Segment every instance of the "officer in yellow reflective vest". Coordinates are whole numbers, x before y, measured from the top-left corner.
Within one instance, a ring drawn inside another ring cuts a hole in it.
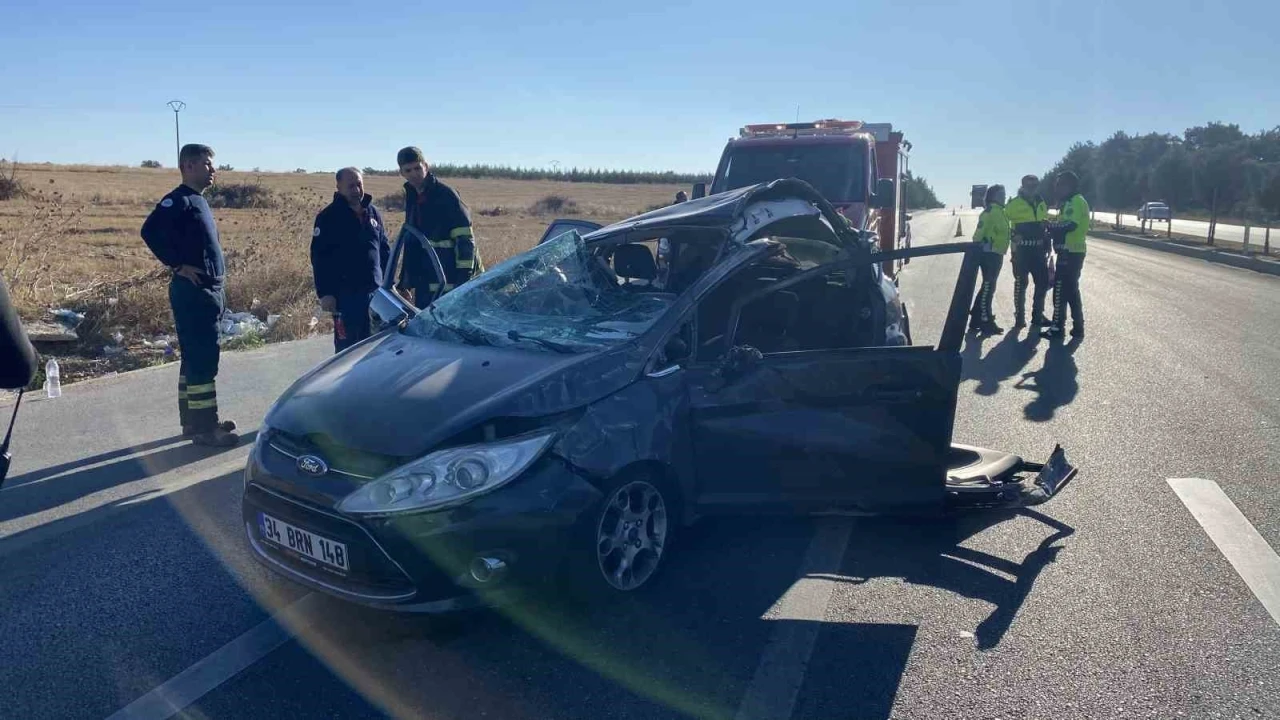
[[[1010,246],[1010,225],[1005,213],[1004,204],[1006,196],[1004,186],[996,184],[988,187],[984,199],[985,210],[981,213],[972,241],[982,244],[983,249],[980,260],[981,286],[971,310],[970,332],[1000,334],[1005,331],[995,323],[993,305],[997,280],[1002,268],[1004,256]]]
[[[469,209],[454,190],[432,174],[421,150],[416,147],[405,147],[398,152],[397,159],[401,175],[405,180],[405,222],[425,235],[441,260],[445,277],[439,278],[425,249],[416,242],[406,243],[398,289],[414,291],[414,305],[425,307],[437,293],[450,291],[484,269],[476,248]]]
[[[1049,244],[1045,229],[1047,205],[1037,192],[1040,180],[1034,175],[1026,175],[1022,179],[1018,194],[1007,203],[1005,210],[1012,232],[1012,266],[1015,278],[1014,294],[1015,316],[1015,328],[1026,326],[1025,309],[1026,292],[1029,276],[1034,285],[1033,305],[1031,325],[1039,327],[1050,324],[1044,316],[1044,301],[1049,288],[1048,267]]]
[[[1063,199],[1057,221],[1049,224],[1049,229],[1054,239],[1054,248],[1057,255],[1053,296],[1054,313],[1051,325],[1041,333],[1047,337],[1060,337],[1064,334],[1067,311],[1072,315],[1072,337],[1084,337],[1084,322],[1079,284],[1086,252],[1086,237],[1090,223],[1090,207],[1079,191],[1079,177],[1068,170],[1057,177],[1055,188],[1059,197]]]

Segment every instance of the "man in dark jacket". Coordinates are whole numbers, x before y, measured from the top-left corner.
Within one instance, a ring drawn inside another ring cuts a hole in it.
[[[389,255],[389,244],[381,214],[364,190],[362,173],[352,166],[338,171],[336,176],[337,188],[332,203],[317,215],[313,229],[310,251],[316,292],[322,309],[334,315],[334,336],[335,352],[340,352],[371,335],[369,308],[371,295],[381,283]]]
[[[447,292],[484,270],[475,243],[469,210],[452,188],[440,181],[432,174],[421,150],[415,147],[405,147],[398,152],[397,161],[402,176],[405,180],[405,223],[420,231],[427,239],[441,261],[445,277],[439,278],[427,250],[417,242],[407,242],[403,256],[403,267],[398,285],[401,290],[414,290],[414,304],[424,308],[437,294]]]
[[[214,181],[213,150],[206,145],[188,144],[180,149],[179,164],[183,182],[160,201],[142,225],[141,235],[156,258],[172,271],[169,295],[181,352],[179,375],[179,413],[184,436],[199,444],[222,447],[235,446],[239,441],[233,421],[219,421],[216,388],[220,349],[218,343],[218,323],[225,309],[224,289],[225,263],[214,216],[202,194]]]

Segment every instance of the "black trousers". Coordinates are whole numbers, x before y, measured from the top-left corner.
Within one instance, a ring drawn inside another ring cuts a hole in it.
[[[196,433],[212,432],[219,424],[216,385],[220,354],[217,325],[224,310],[224,298],[222,290],[201,288],[184,278],[175,276],[170,282],[169,295],[180,351],[179,387],[178,400],[180,421],[184,430]]]
[[[1048,267],[1048,257],[1046,248],[1042,245],[1013,245],[1012,264],[1015,278],[1014,295],[1015,313],[1018,318],[1025,318],[1025,301],[1029,277],[1033,284],[1033,317],[1042,317],[1044,313],[1045,300],[1049,290]]]
[[[998,277],[1002,269],[1004,257],[1002,253],[989,252],[983,251],[980,258],[981,284],[971,310],[971,318],[973,323],[994,321],[993,304]]]
[[[1056,263],[1053,299],[1054,308],[1053,326],[1065,330],[1066,314],[1070,312],[1074,327],[1083,329],[1084,321],[1079,283],[1085,258],[1084,253],[1058,252]]]
[[[334,339],[335,353],[340,352],[372,335],[369,309],[371,293],[358,291],[341,293],[336,296],[337,304],[337,312],[334,318]]]

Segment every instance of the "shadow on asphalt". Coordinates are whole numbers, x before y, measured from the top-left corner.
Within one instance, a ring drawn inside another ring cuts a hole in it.
[[[338,707],[355,717],[359,701],[370,704],[369,715],[530,718],[732,718],[774,630],[804,621],[762,619],[790,588],[813,535],[812,521],[802,518],[725,518],[707,520],[684,533],[681,545],[655,583],[631,596],[591,604],[554,590],[527,603],[436,619],[406,618],[364,610],[336,601],[322,602],[297,640],[306,652],[286,652],[284,665],[266,657],[188,709],[235,708],[239,717],[319,717]],[[163,496],[148,492],[60,522],[58,543],[27,558],[6,581],[14,604],[54,576],[58,585],[44,590],[77,597],[75,606],[95,617],[115,617],[121,588],[137,588],[126,622],[112,621],[99,631],[87,628],[25,663],[18,707],[48,710],[46,697],[61,696],[72,708],[80,694],[121,683],[122,666],[100,660],[100,645],[138,659],[131,668],[154,684],[173,676],[203,657],[158,652],[153,639],[206,635],[208,648],[220,647],[261,620],[246,605],[245,586],[267,614],[298,595],[296,586],[273,579],[264,591],[245,543],[239,517],[239,473],[230,473]],[[901,578],[989,602],[996,608],[976,629],[979,648],[995,647],[1007,631],[1040,574],[1060,550],[1054,543],[1073,529],[1032,510],[1020,511],[1057,531],[1017,562],[959,546],[965,539],[1015,514],[989,514],[942,522],[857,521],[837,580],[856,583],[875,577]],[[793,718],[844,717],[889,718],[918,630],[909,623],[823,623]],[[125,695],[91,703],[98,718],[134,699]],[[96,572],[112,577],[111,585],[96,580]]]
[[[1035,355],[1040,338],[1029,332],[1024,336],[1011,327],[985,356],[981,356],[983,336],[967,335],[962,353],[962,380],[977,380],[976,394],[987,396],[994,395],[999,391],[1001,383],[1019,373]]]
[[[1079,390],[1077,365],[1073,355],[1083,341],[1075,337],[1069,342],[1051,341],[1040,370],[1024,373],[1014,387],[1035,392],[1037,396],[1024,407],[1024,418],[1034,422],[1045,422],[1052,419],[1058,409],[1073,402]]]
[[[996,608],[975,629],[977,647],[984,650],[996,647],[1004,637],[1042,571],[1055,560],[1063,546],[1054,544],[1075,533],[1072,527],[1032,509],[1025,508],[1017,511],[983,513],[962,518],[952,523],[923,524],[917,521],[872,520],[856,526],[842,571],[846,582],[863,583],[878,577],[901,578],[910,583],[934,587],[991,603]],[[964,547],[960,544],[981,531],[1020,515],[1035,520],[1055,530],[1018,562]],[[1014,576],[1011,581],[1002,575]]]
[[[138,455],[134,453],[179,442],[183,440],[179,435],[130,448],[125,448],[53,468],[36,471],[14,478],[12,486],[7,486],[0,495],[0,523],[44,511],[101,491],[156,475],[227,452],[251,446],[258,435],[256,430],[241,435],[241,444],[230,448],[215,448],[195,445],[187,442],[159,451]],[[96,463],[117,458],[121,459],[104,465],[92,466]],[[74,471],[77,466],[86,469]]]

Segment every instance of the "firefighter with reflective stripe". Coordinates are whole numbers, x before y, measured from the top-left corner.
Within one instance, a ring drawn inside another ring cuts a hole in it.
[[[317,215],[313,228],[310,251],[316,292],[322,309],[334,315],[334,352],[340,352],[372,335],[369,310],[371,296],[381,283],[390,252],[382,216],[364,189],[362,173],[356,167],[346,167],[336,173],[337,190],[331,203]]]
[[[419,243],[410,242],[406,245],[398,289],[414,291],[414,304],[424,308],[438,292],[448,292],[484,270],[476,248],[469,209],[454,190],[432,174],[421,150],[415,147],[406,147],[399,151],[397,159],[401,175],[405,180],[405,222],[420,231],[427,239],[441,261],[445,277],[439,278],[428,253]]]
[[[1089,205],[1079,191],[1079,179],[1075,173],[1068,171],[1058,175],[1055,186],[1058,196],[1063,198],[1057,221],[1049,224],[1049,229],[1054,241],[1056,264],[1053,297],[1054,312],[1051,325],[1041,333],[1047,337],[1061,337],[1065,330],[1067,312],[1072,316],[1071,336],[1080,338],[1084,337],[1084,322],[1081,294],[1079,284],[1086,253],[1086,239],[1091,215]]]
[[[1002,185],[992,185],[987,189],[984,199],[985,210],[980,215],[973,239],[983,247],[980,260],[981,286],[971,311],[970,332],[1000,334],[1005,331],[995,323],[993,304],[996,285],[1010,241],[1010,226],[1004,210],[1005,190]]]
[[[179,389],[179,413],[183,435],[197,444],[224,447],[235,446],[239,440],[233,421],[219,421],[216,386],[219,361],[218,323],[225,309],[224,293],[225,263],[214,216],[202,193],[212,184],[215,174],[212,149],[205,145],[189,144],[180,149],[179,164],[183,182],[160,201],[144,222],[141,231],[142,238],[158,260],[173,271],[169,286],[169,296],[180,348]]]
[[[1014,298],[1016,320],[1015,327],[1026,326],[1025,304],[1028,276],[1034,282],[1033,307],[1031,324],[1036,327],[1050,324],[1044,316],[1044,302],[1049,288],[1048,265],[1049,244],[1045,228],[1047,205],[1037,192],[1040,180],[1034,175],[1026,175],[1022,179],[1018,194],[1006,204],[1005,211],[1012,230],[1012,265],[1015,277]]]

